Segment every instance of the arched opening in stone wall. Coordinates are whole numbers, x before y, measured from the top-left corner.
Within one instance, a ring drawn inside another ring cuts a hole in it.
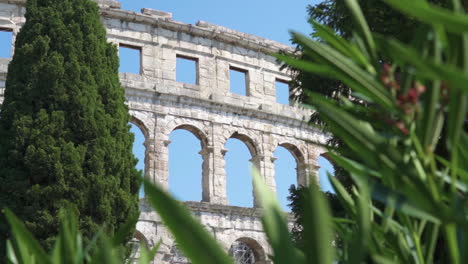
[[[182,201],[201,201],[203,192],[202,185],[202,169],[203,163],[202,150],[206,144],[206,137],[195,127],[188,125],[184,125],[176,127],[170,135],[169,156],[169,191],[178,199]]]
[[[130,132],[134,134],[133,151],[134,156],[138,159],[138,162],[136,166],[137,169],[142,171],[143,173],[143,178],[145,174],[145,160],[146,154],[145,141],[146,137],[144,131],[146,131],[143,126],[141,122],[140,122],[136,119],[133,118],[131,122],[129,123],[131,126]],[[139,191],[139,196],[140,198],[144,197],[144,188],[142,184]]]
[[[274,154],[279,159],[275,161],[275,176],[277,196],[283,209],[287,211],[291,210],[286,206],[290,203],[287,199],[290,193],[289,190],[291,185],[300,186],[306,186],[308,183],[308,177],[304,155],[298,147],[289,143],[280,143],[278,146]]]
[[[254,202],[253,185],[251,173],[252,165],[256,164],[255,158],[257,153],[252,140],[248,137],[242,134],[234,133],[227,141],[225,145],[226,179],[227,193],[227,197],[229,205],[248,207],[254,207]]]
[[[319,167],[318,171],[319,181],[320,187],[322,191],[327,192],[335,193],[335,192],[329,180],[328,175],[330,173],[333,177],[335,174],[335,170],[333,165],[328,158],[326,153],[321,155],[320,155],[317,161]]]
[[[142,246],[146,247],[150,247],[146,238],[141,232],[137,231],[135,231],[133,238],[129,241],[129,245],[131,249],[131,252],[127,259],[126,263],[135,264],[139,263],[139,260],[141,252],[141,248]]]
[[[274,152],[274,157],[277,159],[274,161],[276,190],[277,197],[283,210],[290,211],[289,202],[287,198],[290,194],[289,190],[291,187],[291,185],[298,186],[297,181],[297,162],[295,158],[290,151],[286,148],[282,146],[278,146]]]
[[[245,238],[240,238],[235,241],[231,246],[229,250],[229,255],[233,257],[235,264],[246,264],[265,263],[265,253],[263,249],[259,243],[253,239],[243,237]]]

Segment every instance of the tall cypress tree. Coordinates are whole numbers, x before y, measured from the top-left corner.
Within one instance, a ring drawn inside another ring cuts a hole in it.
[[[57,215],[60,207],[71,208],[79,214],[79,226],[86,238],[90,237],[104,222],[111,233],[128,219],[138,214],[138,192],[141,173],[135,169],[136,159],[132,153],[133,136],[130,132],[128,109],[124,103],[124,91],[119,82],[117,48],[107,42],[105,29],[101,23],[97,4],[89,0],[28,0],[26,6],[26,22],[17,37],[14,57],[9,66],[4,102],[1,107],[0,126],[0,207],[8,207],[22,219],[37,238],[49,247],[58,228]],[[0,217],[0,245],[3,250],[8,233],[5,219]]]

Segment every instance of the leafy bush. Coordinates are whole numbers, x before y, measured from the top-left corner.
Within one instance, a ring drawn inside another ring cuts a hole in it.
[[[106,234],[106,228],[102,226],[86,246],[83,242],[83,237],[78,230],[78,222],[77,217],[73,210],[66,210],[62,209],[59,214],[61,223],[59,233],[55,240],[54,246],[49,254],[42,248],[38,240],[34,239],[32,235],[21,222],[10,210],[6,209],[4,213],[7,220],[10,225],[13,236],[11,240],[7,241],[7,263],[20,264],[32,264],[36,263],[45,264],[57,264],[68,263],[72,264],[93,263],[124,263],[127,250],[121,245],[126,241],[128,232],[134,229],[136,222],[136,218],[130,220],[117,232],[113,238],[109,238]],[[139,263],[143,264],[148,263],[153,259],[159,246],[157,246],[150,251],[143,243],[141,247]]]
[[[431,6],[422,0],[405,1],[386,0],[391,6],[426,24],[415,32],[415,40],[410,46],[393,39],[371,33],[355,0],[346,1],[359,28],[351,41],[344,40],[327,27],[314,23],[315,30],[325,42],[318,42],[296,33],[294,37],[311,59],[303,60],[281,55],[277,56],[289,64],[306,72],[338,79],[353,90],[353,100],[361,100],[362,105],[353,105],[347,97],[341,98],[342,105],[314,93],[308,92],[310,105],[320,112],[331,131],[345,143],[346,151],[336,153],[330,148],[330,158],[349,172],[355,184],[351,192],[346,191],[338,180],[330,178],[345,212],[345,217],[332,217],[325,197],[314,184],[307,189],[302,202],[302,249],[296,248],[288,229],[286,217],[271,192],[258,175],[254,175],[254,184],[264,210],[263,225],[273,252],[272,261],[279,263],[468,263],[468,161],[468,136],[465,125],[467,109],[468,83],[468,16],[464,14],[458,1],[452,1],[452,11]],[[183,206],[158,187],[147,183],[145,189],[149,200],[175,237],[180,248],[193,263],[233,263],[227,254]],[[24,228],[13,226],[15,246],[9,246],[9,256],[30,256],[45,259],[44,254],[35,243],[24,241],[28,237]],[[383,65],[379,59],[383,56],[392,63]],[[114,253],[99,248],[92,252]],[[335,247],[335,237],[339,237],[340,247]],[[373,199],[385,205],[376,207]],[[16,223],[13,217],[7,213],[10,222]],[[63,243],[64,239],[57,239],[57,244]]]
[[[59,228],[58,213],[60,207],[72,207],[78,216],[78,222],[84,241],[88,241],[103,223],[107,223],[109,232],[119,229],[129,217],[133,218],[138,215],[138,188],[142,173],[135,168],[137,161],[132,152],[133,135],[128,124],[130,117],[125,101],[124,88],[119,84],[118,67],[119,63],[116,46],[108,42],[105,29],[100,20],[98,4],[91,0],[27,0],[26,4],[25,22],[16,38],[14,55],[9,65],[5,88],[4,102],[1,106],[0,127],[0,208],[7,207],[23,220],[28,228],[46,248],[50,248]],[[10,237],[5,219],[0,214],[0,262],[4,256],[5,241]],[[129,230],[127,238],[131,237],[133,230]]]
[[[331,132],[345,143],[345,149],[336,154],[330,149],[332,160],[350,173],[356,186],[350,194],[337,180],[330,178],[346,211],[347,218],[335,218],[333,229],[342,244],[336,252],[335,259],[345,263],[467,263],[466,180],[466,175],[468,153],[464,147],[468,142],[465,128],[468,67],[468,18],[464,13],[458,1],[452,1],[452,11],[432,6],[424,1],[410,1],[388,0],[388,4],[425,24],[413,32],[414,40],[409,46],[395,39],[371,33],[356,1],[346,1],[359,28],[352,41],[346,41],[325,26],[314,23],[316,34],[326,42],[319,43],[299,34],[294,34],[296,41],[302,45],[309,60],[302,60],[281,56],[287,63],[304,71],[338,79],[353,90],[353,98],[341,98],[342,108],[335,102],[313,93],[308,93],[308,100],[326,122]],[[358,100],[367,107],[352,105],[351,100]],[[376,206],[370,197],[386,205]],[[383,64],[381,58],[392,64]],[[312,87],[303,87],[310,91]]]

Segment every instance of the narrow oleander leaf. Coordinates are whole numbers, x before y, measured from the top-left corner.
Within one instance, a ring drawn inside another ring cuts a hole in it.
[[[13,246],[10,240],[9,239],[6,243],[6,253],[7,259],[9,262],[7,263],[14,264],[21,264],[18,259],[16,251]]]
[[[104,236],[102,236],[98,242],[96,248],[94,248],[95,252],[93,252],[93,254],[89,263],[93,264],[108,263],[121,263],[122,259],[120,258],[122,257],[120,253],[119,248],[114,247],[111,240],[108,238]]]
[[[376,264],[395,264],[395,263],[394,259],[385,257],[385,256],[376,255],[372,255],[372,258]]]
[[[451,94],[451,99],[449,104],[448,127],[448,146],[450,150],[454,151],[458,148],[460,140],[462,133],[462,128],[465,121],[468,108],[468,97],[463,93],[458,91]]]
[[[345,157],[337,155],[333,153],[329,153],[329,155],[333,160],[334,162],[338,163],[341,167],[346,168],[347,171],[355,173],[362,175],[367,175],[378,178],[382,178],[382,174],[378,171],[372,169],[365,165]]]
[[[256,194],[264,211],[262,218],[263,227],[273,251],[272,259],[274,263],[305,263],[304,256],[297,250],[292,242],[285,213],[281,209],[276,197],[271,190],[270,191],[256,170],[252,170],[253,178]],[[325,262],[317,262],[320,263],[327,263]]]
[[[358,30],[365,42],[367,50],[371,56],[371,61],[377,61],[377,55],[376,46],[369,27],[364,16],[360,7],[357,0],[345,0],[345,2],[352,14],[352,18],[355,20]]]
[[[358,48],[347,41],[343,38],[337,35],[332,29],[313,20],[310,20],[315,30],[314,34],[322,40],[326,41],[329,45],[336,49],[344,55],[354,60],[367,69],[370,73],[375,73],[375,70],[364,55]]]
[[[78,222],[77,217],[75,213],[72,209],[68,208],[62,208],[59,213],[60,222],[60,226],[59,233],[53,253],[54,257],[64,263],[80,263],[77,262],[80,257],[82,246],[80,243],[78,229]]]
[[[438,241],[437,240],[439,236],[439,232],[440,228],[439,225],[432,224],[429,228],[428,234],[430,234],[429,240],[427,244],[426,257],[426,263],[433,263],[434,261],[434,254],[436,250],[437,243]]]
[[[141,264],[149,264],[154,258],[161,244],[161,242],[159,242],[153,249],[149,250],[146,244],[142,243],[141,243],[140,247],[141,249],[138,263]]]
[[[396,209],[408,215],[424,220],[439,224],[441,223],[440,214],[432,207],[430,203],[426,203],[422,206],[419,204],[415,204],[412,200],[408,199],[405,195],[392,190],[381,184],[376,181],[371,182],[372,196],[375,199],[379,201],[390,205]]]
[[[16,244],[13,246],[16,250],[16,257],[19,263],[29,263],[34,259],[38,263],[42,263],[46,264],[51,263],[50,259],[44,250],[39,243],[26,228],[22,222],[8,209],[4,209],[3,211],[8,222],[10,226],[13,238],[12,243]]]
[[[341,80],[345,84],[352,89],[356,91],[363,91],[360,93],[354,93],[356,98],[360,98],[370,103],[374,102],[374,96],[370,95],[362,90],[362,84],[354,78],[346,74],[331,66],[327,65],[320,64],[289,57],[281,54],[275,54],[274,56],[280,60],[293,67],[304,71],[320,75],[326,77],[331,78],[335,78]],[[306,108],[311,106],[305,105]]]
[[[83,251],[83,260],[86,262],[91,262],[92,256],[92,255],[96,253],[95,250],[98,246],[99,241],[102,239],[105,233],[104,231],[105,227],[106,226],[101,226],[91,239],[86,246]]]
[[[337,73],[335,69],[331,67],[324,65],[319,64],[306,61],[281,54],[273,54],[276,58],[282,61],[295,68],[300,69],[305,71],[322,75],[322,76],[331,77],[335,76]]]
[[[441,80],[445,80],[450,87],[467,92],[468,88],[465,83],[468,83],[468,76],[463,71],[452,65],[434,62],[434,61],[423,57],[418,51],[413,48],[402,43],[395,39],[389,39],[376,35],[375,38],[378,44],[386,53],[391,55],[394,59],[401,62],[402,64],[409,63],[417,69],[416,75],[427,79],[436,81]]]
[[[144,184],[146,197],[155,210],[157,211],[164,223],[176,239],[178,246],[187,257],[195,264],[218,263],[233,263],[231,258],[227,255],[223,248],[219,245],[209,232],[191,215],[190,211],[172,197],[160,187],[145,180]]]
[[[304,252],[308,263],[316,263],[331,264],[334,260],[334,249],[332,245],[333,243],[332,219],[330,209],[323,193],[319,189],[317,185],[313,184],[309,186],[304,197],[302,210],[303,214],[303,237],[306,251]]]
[[[405,177],[400,177],[397,179],[402,182],[401,193],[397,193],[381,184],[370,175],[368,171],[360,169],[353,166],[353,162],[340,156],[335,155],[333,158],[334,162],[341,167],[345,168],[351,175],[354,181],[359,184],[369,184],[374,187],[372,195],[373,198],[382,202],[388,203],[401,211],[420,218],[424,220],[428,217],[434,221],[436,215],[440,216],[440,212],[434,209],[434,201],[433,197],[430,197],[430,193],[426,185],[423,184],[419,178],[415,178],[414,174],[411,178]],[[399,176],[399,174],[394,174],[390,174],[395,177]],[[404,168],[404,166],[396,166],[400,168]],[[435,221],[440,221],[437,218]],[[403,194],[406,194],[406,198]]]
[[[450,155],[452,166],[451,172],[453,180],[455,180],[457,175],[457,171],[459,166],[458,164],[464,162],[459,159],[459,147],[462,135],[464,125],[466,120],[468,109],[468,98],[467,94],[460,91],[451,91],[451,99],[449,103],[449,110],[447,124],[447,147],[450,151]],[[453,190],[456,188],[452,185]]]
[[[384,166],[390,169],[397,169],[396,158],[402,159],[394,148],[387,148],[383,151],[382,147],[386,139],[374,131],[370,124],[361,120],[344,110],[333,101],[325,98],[321,95],[313,93],[310,93],[309,100],[314,107],[321,113],[321,118],[328,123],[335,135],[340,138],[359,156],[366,160],[371,167],[375,167]],[[375,153],[379,153],[379,155],[375,155]]]
[[[468,193],[468,184],[465,183],[465,181],[457,180],[456,179],[455,184],[455,185],[458,191],[465,193]],[[444,182],[450,185],[453,183],[452,178],[447,173],[439,172],[435,176],[442,178],[443,182]],[[465,170],[458,169],[456,174],[465,179],[468,179],[468,171],[463,171]],[[447,161],[442,161],[441,159],[441,163],[445,165],[443,166],[449,167],[452,165]]]
[[[387,230],[391,230],[394,232],[400,232],[403,228],[401,224],[397,221],[392,218],[394,214],[394,208],[388,205],[386,205],[384,213],[373,205],[372,208],[372,212],[377,215],[381,217],[382,217],[382,221],[381,225],[383,229],[383,232],[386,232]]]
[[[351,79],[360,84],[360,86],[354,86],[355,91],[363,94],[367,96],[384,107],[392,110],[393,100],[388,90],[376,79],[376,76],[363,69],[357,64],[350,59],[331,47],[313,40],[297,32],[292,32],[295,41],[301,44],[305,48],[305,52],[309,51],[320,57],[325,63],[321,64],[334,67],[336,72],[340,72],[349,79]]]
[[[434,6],[429,5],[424,1],[412,1],[390,0],[386,0],[384,1],[394,8],[421,21],[430,25],[434,24],[438,24],[443,25],[446,30],[450,32],[457,33],[461,33],[468,32],[468,16],[463,14],[455,13],[449,10]]]
[[[339,180],[335,177],[331,175],[328,175],[329,180],[332,185],[332,186],[335,191],[338,198],[341,201],[342,207],[343,205],[349,215],[354,215],[356,214],[355,205],[354,201],[351,196],[346,190]]]
[[[139,215],[134,215],[130,217],[129,218],[126,223],[121,226],[120,229],[116,232],[112,238],[112,242],[114,246],[122,245],[129,238],[127,237],[135,227],[138,221]]]
[[[356,215],[358,227],[357,232],[355,232],[352,240],[352,244],[350,250],[350,259],[349,263],[356,264],[360,264],[364,259],[369,249],[368,244],[370,242],[371,218],[371,207],[372,203],[370,199],[370,194],[369,187],[365,184],[358,184],[359,188],[359,193],[357,201],[357,215]]]
[[[448,253],[450,257],[450,263],[455,264],[459,264],[460,262],[461,257],[460,252],[460,248],[457,239],[457,227],[454,223],[450,223],[444,225],[445,240],[447,244]]]
[[[458,147],[459,148],[460,160],[467,161],[468,161],[468,149],[465,147],[468,146],[468,133],[467,133],[463,131],[462,130],[460,138],[460,142],[461,142]],[[460,166],[459,170],[461,170],[465,172],[468,171],[468,162],[462,162],[458,165]],[[464,177],[463,180],[466,182],[468,182],[468,177]]]
[[[421,127],[420,131],[421,131],[423,135],[421,140],[423,147],[426,151],[432,152],[439,137],[442,129],[442,123],[443,115],[438,103],[440,99],[442,81],[438,80],[431,83],[423,96],[426,103],[423,106],[421,122],[417,125]],[[433,59],[435,63],[439,63],[442,61],[443,43],[446,42],[444,31],[439,27],[435,27],[435,39],[432,44],[434,51]]]

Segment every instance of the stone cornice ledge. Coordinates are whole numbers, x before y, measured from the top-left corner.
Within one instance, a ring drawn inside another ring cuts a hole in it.
[[[319,130],[308,123],[309,118],[312,112],[300,114],[294,111],[290,111],[298,116],[287,115],[285,111],[276,111],[272,112],[256,108],[250,108],[220,101],[215,101],[196,97],[192,97],[176,94],[156,92],[151,90],[135,88],[126,86],[126,95],[147,98],[151,100],[157,99],[158,100],[171,102],[188,105],[201,106],[209,105],[211,109],[231,113],[241,113],[244,115],[255,118],[260,116],[262,120],[289,125],[294,127],[303,129],[320,134],[324,133],[319,131]],[[317,140],[321,143],[325,143],[327,139],[326,135],[323,141]],[[138,109],[142,111],[146,109]],[[300,115],[303,118],[299,118]]]
[[[205,202],[196,202],[188,201],[183,203],[193,212],[210,213],[228,215],[243,216],[259,218],[263,215],[263,209],[259,208],[253,208],[234,206],[214,204],[209,203]]]
[[[203,202],[185,201],[180,203],[187,207],[191,212],[198,213],[208,213],[220,215],[237,216],[249,217],[254,218],[260,219],[262,217],[264,210],[260,208],[243,207],[227,205],[213,204],[207,202]],[[150,205],[148,200],[145,198],[140,198],[139,202],[140,206],[141,213],[157,213]],[[288,212],[284,212],[287,217],[288,221],[291,222],[295,220],[292,214]]]
[[[26,0],[0,0],[0,2],[11,4],[22,5],[24,6],[26,2]]]
[[[108,9],[105,8],[100,10],[103,17],[118,19],[125,21],[146,24],[178,32],[182,32],[196,36],[216,40],[235,45],[262,52],[267,54],[276,53],[280,51],[294,52],[294,48],[290,46],[274,41],[238,31],[206,22],[200,21],[195,25],[185,23],[166,18],[152,16],[124,10]]]
[[[113,0],[94,0],[99,4],[101,11],[103,17],[119,19],[123,21],[133,22],[151,25],[179,32],[182,32],[201,37],[216,40],[269,54],[275,53],[282,51],[292,53],[296,50],[293,47],[271,40],[231,29],[203,21],[199,21],[194,25],[172,20],[170,17],[150,15],[147,11],[146,14],[120,9],[120,3]],[[26,0],[0,0],[0,2],[25,6]],[[159,10],[152,10],[153,13]]]
[[[114,8],[118,9],[121,8],[121,3],[114,0],[93,0],[102,8]],[[11,4],[21,5],[23,6],[26,4],[27,0],[0,0],[0,2],[5,2]]]
[[[262,218],[264,210],[261,208],[241,207],[237,206],[225,205],[213,204],[205,202],[193,202],[189,201],[187,202],[182,202],[193,212],[210,213],[237,216],[243,216],[247,217]],[[292,214],[284,211],[289,221],[293,221],[295,220]]]

